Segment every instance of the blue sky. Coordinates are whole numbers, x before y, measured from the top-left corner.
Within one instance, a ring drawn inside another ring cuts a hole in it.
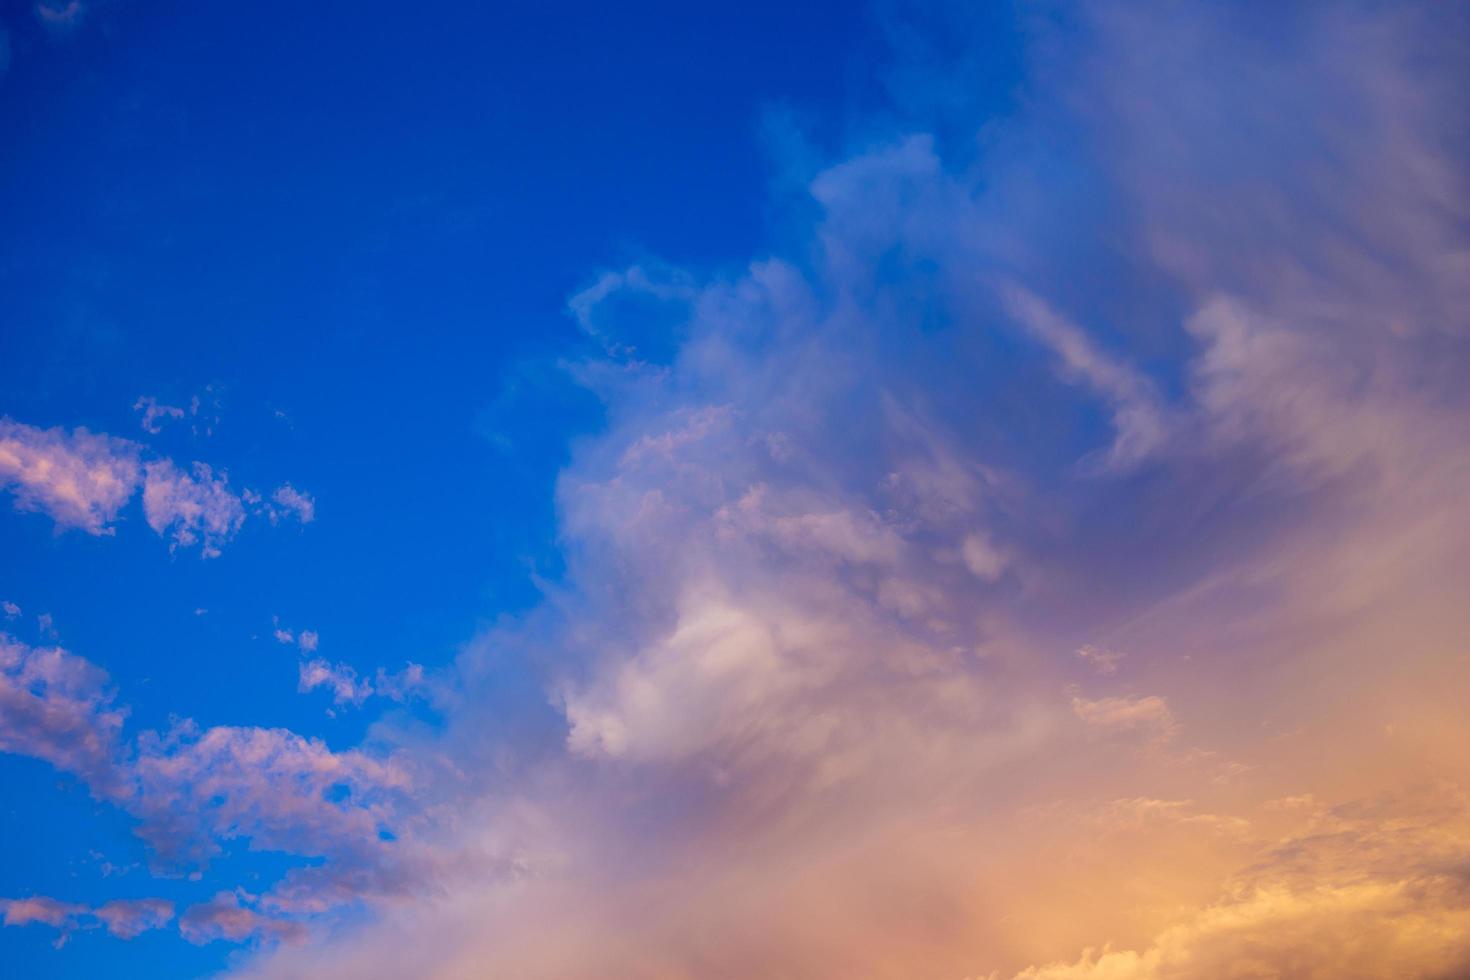
[[[1380,827],[1409,827],[1394,846],[1451,860],[1470,841],[1453,704],[1463,688],[1463,521],[1466,214],[1462,17],[1425,6],[1173,6],[1103,13],[1050,4],[444,5],[26,0],[0,5],[0,835],[0,959],[15,976],[450,976],[474,963],[515,976],[880,976],[1133,977],[1179,956],[1209,977],[1223,919],[1249,921],[1264,956],[1331,958],[1369,879],[1404,932],[1378,938],[1428,977],[1464,952],[1414,938],[1456,928],[1470,913],[1429,867],[1394,879]],[[1283,840],[1319,848],[1324,825],[1337,833],[1315,879],[1273,850]],[[1100,881],[1121,881],[1116,903],[1087,900]]]

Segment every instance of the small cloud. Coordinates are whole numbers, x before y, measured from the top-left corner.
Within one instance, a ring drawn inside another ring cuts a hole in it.
[[[398,702],[404,702],[421,694],[425,685],[425,674],[422,665],[410,662],[401,671],[391,672],[379,667],[373,680],[359,676],[354,667],[340,663],[334,664],[319,658],[300,663],[298,690],[303,694],[323,687],[332,694],[334,707],[346,705],[359,706],[369,698],[375,696]]]
[[[322,659],[314,659],[300,663],[298,690],[304,694],[320,687],[326,688],[332,695],[334,706],[348,705],[359,706],[373,694],[372,684],[364,679],[359,679],[355,670],[347,664],[332,664]]]
[[[159,434],[162,430],[161,421],[170,419],[177,420],[182,420],[185,414],[183,408],[161,404],[154,396],[141,396],[133,405],[134,410],[143,413],[140,421],[141,427],[150,434]]]
[[[1126,657],[1124,653],[1090,645],[1084,645],[1076,651],[1076,656],[1091,666],[1099,675],[1110,676],[1116,673],[1119,663]]]
[[[298,490],[287,481],[273,492],[271,499],[276,506],[267,509],[268,518],[273,525],[286,517],[294,514],[302,524],[312,523],[315,516],[315,501],[312,496]]]
[[[976,577],[989,582],[995,582],[1002,576],[1010,561],[1009,555],[995,545],[993,541],[985,534],[977,532],[967,536],[963,543],[961,555],[966,566]]]
[[[1152,695],[1116,697],[1090,700],[1074,696],[1071,703],[1075,715],[1091,729],[1102,734],[1115,735],[1141,734],[1161,742],[1171,739],[1177,730],[1175,718],[1163,697]]]
[[[423,665],[409,662],[402,671],[391,673],[382,668],[377,671],[375,686],[377,695],[398,702],[404,702],[415,696],[422,694],[426,682]]]
[[[39,923],[62,929],[74,923],[77,917],[86,911],[85,907],[72,903],[62,902],[52,898],[38,896],[29,898],[0,900],[0,920],[7,926],[17,926]]]
[[[304,630],[300,632],[298,639],[300,649],[305,652],[313,652],[317,650],[319,641],[319,636],[315,631],[309,630]]]
[[[48,613],[42,613],[37,618],[38,629],[42,636],[50,638],[54,638],[58,635],[54,625],[54,620],[52,615]]]
[[[8,619],[14,619],[20,616],[22,610],[16,603],[7,600],[0,603],[0,611],[3,611],[4,616]]]
[[[1011,316],[1058,358],[1060,377],[1094,391],[1111,409],[1114,437],[1112,445],[1089,460],[1092,468],[1104,471],[1125,471],[1159,450],[1170,436],[1170,423],[1152,381],[1125,362],[1105,352],[1078,326],[1059,315],[1037,296],[1014,283],[1005,283],[998,291]]]
[[[197,394],[191,397],[189,411],[191,419],[191,431],[196,436],[212,436],[215,428],[220,423],[220,408],[221,404],[218,392],[214,385],[206,385],[201,395]]]
[[[256,911],[257,899],[244,891],[220,892],[207,902],[195,905],[186,910],[180,918],[179,927],[184,940],[199,946],[218,940],[241,942],[248,940],[287,941],[299,941],[305,937],[305,927],[299,922],[269,916]]]
[[[91,914],[104,924],[111,935],[124,939],[132,939],[146,931],[162,928],[174,918],[174,906],[171,901],[155,898],[110,901],[94,910]]]
[[[222,545],[229,542],[243,525],[246,515],[242,500],[229,488],[227,474],[222,471],[217,476],[209,465],[195,461],[192,476],[182,471],[171,462],[166,460],[147,463],[143,499],[145,517],[150,527],[161,536],[172,534],[171,550],[199,545],[203,558],[219,557]]]
[[[272,616],[273,628],[273,635],[278,643],[288,645],[294,643],[296,638],[292,630],[281,626],[278,616]]]
[[[40,0],[35,5],[35,14],[41,23],[55,30],[70,30],[80,25],[86,14],[86,7],[78,0],[69,0],[65,2],[58,0]]]

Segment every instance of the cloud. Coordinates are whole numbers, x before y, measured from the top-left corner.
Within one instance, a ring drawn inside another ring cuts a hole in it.
[[[604,402],[606,426],[574,446],[556,489],[566,568],[539,608],[475,637],[433,692],[443,732],[374,728],[392,751],[342,750],[282,729],[181,724],[118,744],[103,795],[133,815],[160,860],[202,863],[234,839],[312,859],[256,895],[226,890],[181,916],[191,941],[301,938],[242,961],[238,973],[277,977],[922,976],[1210,978],[1242,967],[1281,976],[1456,976],[1465,966],[1464,698],[1465,475],[1464,154],[1442,40],[1465,26],[1335,5],[1278,15],[1162,5],[1062,13],[1035,24],[1025,89],[1007,118],[953,118],[948,85],[930,95],[926,132],[886,132],[813,176],[787,252],[711,278],[649,266],[601,276],[570,307],[598,350],[568,370]],[[16,681],[20,745],[90,773],[110,757],[48,734],[41,689]],[[348,665],[310,658],[299,684],[364,702],[370,681]],[[77,685],[83,731],[107,731],[105,683]],[[424,683],[414,665],[370,682],[385,697]],[[1100,635],[1128,654],[1130,694],[1115,690],[1117,653],[1079,643]],[[1103,691],[1069,689],[1081,662]]]
[[[44,511],[61,527],[78,528],[96,536],[114,533],[110,525],[137,488],[141,472],[137,445],[79,428],[69,434],[59,428],[43,430],[0,417],[0,485],[13,490],[17,510]]]
[[[18,926],[33,923],[42,923],[61,930],[73,924],[78,916],[86,911],[85,907],[45,897],[32,897],[23,899],[8,899],[3,901],[3,921],[6,926]]]
[[[21,899],[0,899],[0,920],[7,926],[21,926],[37,922],[61,931],[55,945],[64,945],[72,931],[78,928],[91,928],[102,924],[112,936],[129,941],[144,932],[164,928],[174,918],[173,904],[167,900],[152,898],[109,901],[95,908],[38,896]]]
[[[361,751],[332,752],[323,742],[282,729],[219,726],[204,728],[189,720],[176,720],[166,732],[145,731],[128,740],[122,732],[128,709],[117,706],[106,674],[89,662],[58,648],[33,648],[0,633],[0,750],[41,759],[83,781],[97,799],[113,804],[139,821],[134,832],[150,845],[160,867],[177,869],[202,866],[232,840],[247,840],[254,848],[359,862],[387,847],[399,815],[396,800],[412,785],[408,769]],[[142,929],[164,912],[162,905],[112,904],[95,913],[115,932]],[[34,908],[14,905],[14,916],[40,915]]]
[[[199,546],[204,557],[218,557],[221,547],[232,539],[244,523],[246,515],[242,500],[228,488],[227,476],[222,472],[217,478],[208,464],[194,463],[192,477],[167,461],[147,463],[143,499],[144,512],[150,527],[163,536],[172,536],[171,549]]]
[[[1073,696],[1071,703],[1074,714],[1089,728],[1101,734],[1140,734],[1166,741],[1175,735],[1178,726],[1164,697],[1150,696],[1105,697],[1095,701]]]
[[[286,517],[293,515],[303,524],[311,523],[315,518],[315,498],[294,488],[289,482],[277,488],[270,497],[276,506],[267,509],[266,513],[271,523],[276,524]]]
[[[1466,963],[1462,818],[1429,815],[1402,784],[1463,782],[1466,545],[1466,361],[1463,100],[1453,100],[1466,34],[1464,16],[1334,5],[1278,15],[1163,4],[1036,17],[1022,90],[1004,118],[970,116],[938,82],[913,130],[886,131],[813,176],[783,253],[715,277],[633,270],[601,276],[571,307],[600,350],[571,371],[605,403],[606,427],[575,446],[556,488],[567,572],[538,611],[482,634],[458,659],[441,743],[464,781],[429,798],[457,815],[417,839],[444,860],[491,854],[493,870],[399,882],[419,903],[375,883],[371,925],[257,958],[244,976],[924,976],[1209,978],[1246,968],[1277,976],[1456,976]],[[1128,692],[1068,689],[1080,663],[1116,684],[1118,653],[1082,643],[1099,635],[1129,655]],[[952,8],[945,51],[983,31]],[[1281,807],[1275,800],[1311,797],[1335,808]],[[548,709],[526,705],[526,690],[547,690]]]
[[[1110,676],[1117,673],[1118,665],[1127,657],[1124,653],[1088,644],[1078,648],[1076,652],[1077,657],[1089,665],[1098,674],[1102,676]]]
[[[21,616],[21,608],[15,603],[8,600],[0,603],[0,610],[7,619],[13,619]]]
[[[170,901],[154,898],[129,900],[113,900],[98,907],[91,913],[105,925],[110,934],[123,939],[133,939],[144,932],[164,928],[174,917],[174,905]]]
[[[260,495],[248,489],[237,495],[229,486],[226,474],[198,461],[186,472],[168,458],[147,458],[141,445],[79,428],[69,432],[60,428],[44,430],[0,417],[0,488],[12,490],[17,510],[46,512],[60,528],[78,528],[98,536],[115,534],[113,523],[141,485],[145,520],[154,531],[171,539],[171,549],[199,547],[203,557],[218,557],[222,547],[237,534],[247,517],[246,504],[259,505]],[[290,513],[306,524],[314,518],[314,500],[286,483],[278,489],[264,511],[273,525]],[[152,399],[140,399],[146,429],[174,410],[160,409]]]
[[[1232,879],[1221,899],[1186,914],[1141,949],[1088,948],[1077,960],[1030,967],[1015,974],[1014,980],[1153,980],[1231,975],[1246,966],[1257,975],[1358,978],[1393,976],[1426,978],[1458,975],[1470,962],[1470,950],[1463,938],[1470,927],[1470,882],[1465,873],[1462,847],[1466,813],[1463,796],[1450,810],[1433,813],[1396,813],[1391,826],[1352,815],[1350,807],[1328,817],[1318,833],[1292,838],[1272,849],[1261,861]]]
[[[383,668],[377,670],[375,678],[360,677],[354,668],[346,664],[334,664],[319,657],[300,662],[298,690],[304,694],[322,687],[331,693],[334,706],[351,705],[358,708],[370,697],[377,696],[402,703],[423,692],[426,682],[423,666],[409,662],[402,671],[390,672]]]
[[[1134,465],[1158,450],[1168,437],[1169,425],[1152,383],[1127,365],[1101,351],[1083,330],[1059,316],[1043,301],[1023,287],[1007,283],[1000,288],[1000,296],[1008,311],[1033,335],[1053,351],[1061,362],[1064,375],[1094,390],[1110,404],[1115,435],[1113,444],[1100,459],[1100,468],[1114,470]]]
[[[219,726],[206,729],[186,720],[164,733],[142,732],[137,741],[137,756],[126,766],[132,789],[121,803],[142,821],[137,832],[166,861],[199,862],[218,852],[219,842],[246,837],[255,847],[316,856],[349,853],[378,846],[380,831],[393,822],[390,794],[409,785],[409,775],[399,767],[359,752],[334,753],[322,742],[283,729]]]
[[[79,0],[67,0],[63,3],[58,0],[37,0],[34,6],[35,15],[42,24],[54,30],[71,30],[81,25],[88,8]]]
[[[106,791],[117,791],[120,785],[113,766],[121,746],[121,734],[127,711],[116,705],[107,674],[87,661],[56,647],[36,649],[0,632],[0,750],[39,758]]]
[[[162,430],[161,420],[183,420],[185,412],[182,408],[162,404],[154,396],[141,396],[135,403],[133,408],[142,414],[140,424],[144,431],[150,434],[159,434]]]
[[[339,706],[346,704],[360,706],[373,692],[370,682],[364,680],[360,681],[354,669],[344,664],[333,664],[319,658],[300,663],[298,690],[304,693],[323,686],[332,694],[333,704]]]
[[[180,918],[180,932],[187,941],[199,945],[220,940],[235,942],[257,939],[299,941],[305,934],[304,928],[299,922],[263,915],[247,904],[251,897],[227,891],[219,893],[208,902],[195,905],[187,909]]]

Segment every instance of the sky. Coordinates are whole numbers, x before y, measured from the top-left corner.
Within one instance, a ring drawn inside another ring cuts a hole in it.
[[[1209,3],[451,4],[4,0],[0,18],[0,958],[10,976],[197,978],[874,978],[960,980],[1454,979],[1470,973],[1470,564],[1470,12],[1442,3]]]

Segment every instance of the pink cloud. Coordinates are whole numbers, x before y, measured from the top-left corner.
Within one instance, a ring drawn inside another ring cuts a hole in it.
[[[315,501],[313,497],[296,489],[289,483],[284,483],[272,493],[271,499],[276,506],[266,510],[269,519],[273,525],[293,514],[301,524],[311,523],[315,517]]]
[[[371,682],[360,680],[352,667],[344,664],[332,664],[320,658],[300,663],[298,690],[304,693],[323,687],[331,693],[334,705],[350,704],[359,707],[373,692]]]
[[[80,915],[86,912],[85,906],[63,902],[47,897],[30,897],[32,898],[0,900],[5,925],[12,926],[40,923],[60,929],[73,924]]]
[[[1162,740],[1172,739],[1177,730],[1177,722],[1165,699],[1159,696],[1140,696],[1108,697],[1094,700],[1074,696],[1071,700],[1072,711],[1088,728],[1101,734],[1140,734]]]
[[[142,429],[150,434],[159,434],[162,430],[161,420],[183,420],[185,412],[182,408],[166,405],[159,402],[157,398],[150,396],[142,396],[133,405],[134,410],[140,412],[142,416],[140,423]]]
[[[115,765],[121,746],[121,733],[127,710],[116,706],[107,674],[92,664],[59,648],[33,648],[0,632],[0,750],[35,757],[82,778],[103,794],[119,791],[120,781]]]
[[[204,557],[217,557],[223,544],[228,543],[243,525],[246,515],[242,500],[229,489],[226,475],[222,471],[217,477],[207,464],[195,463],[191,477],[167,461],[147,463],[143,499],[144,513],[151,528],[161,535],[173,535],[171,548],[199,546]]]
[[[13,490],[17,509],[46,512],[59,526],[82,529],[93,535],[113,534],[110,525],[137,488],[140,479],[139,448],[136,444],[78,428],[69,434],[59,428],[43,430],[0,417],[0,485]]]
[[[140,444],[79,429],[40,429],[0,417],[0,488],[11,490],[18,510],[45,512],[61,528],[78,528],[94,535],[111,535],[121,510],[142,485],[144,516],[151,529],[170,539],[172,549],[199,546],[204,557],[214,557],[237,534],[247,517],[247,504],[259,513],[260,496],[248,490],[238,495],[230,488],[225,473],[197,461],[187,473],[167,458],[145,459]],[[264,512],[273,525],[289,514],[306,523],[314,519],[314,499],[283,483]],[[145,429],[178,411],[141,398]]]
[[[172,902],[156,898],[139,899],[110,901],[92,910],[91,915],[103,923],[111,934],[123,939],[133,939],[144,932],[162,928],[174,918],[174,906]]]
[[[305,938],[306,930],[300,922],[264,915],[251,906],[254,897],[238,892],[221,891],[207,902],[192,906],[184,911],[179,921],[180,932],[187,941],[199,945],[219,940],[242,942],[249,940],[299,941]]]

